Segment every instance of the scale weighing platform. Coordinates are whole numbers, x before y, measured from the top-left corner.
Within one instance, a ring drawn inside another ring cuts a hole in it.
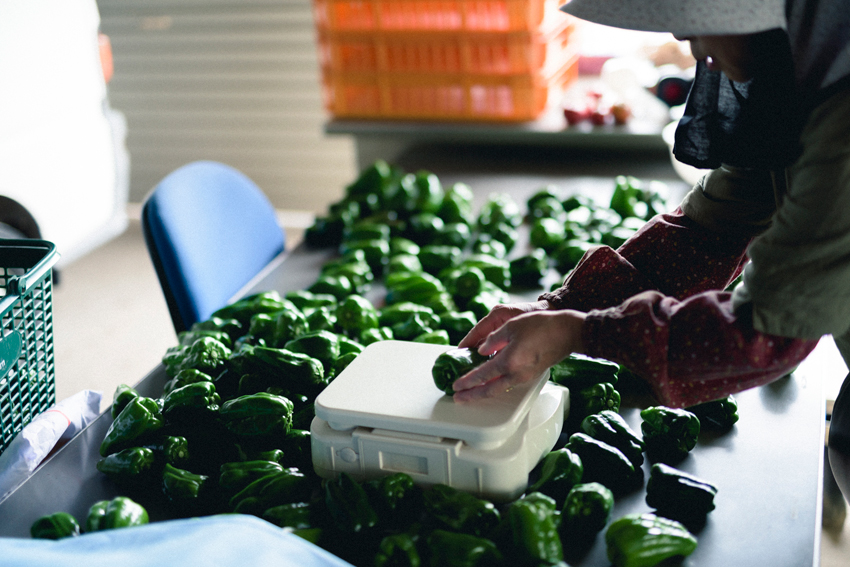
[[[311,425],[312,459],[317,475],[328,479],[344,471],[359,481],[401,472],[411,475],[416,483],[423,485],[444,484],[494,500],[506,501],[516,498],[526,489],[529,473],[557,442],[569,404],[569,390],[548,381],[549,372],[496,397],[459,404],[436,387],[430,370],[439,354],[457,347],[390,340],[370,344],[315,400],[315,417]]]

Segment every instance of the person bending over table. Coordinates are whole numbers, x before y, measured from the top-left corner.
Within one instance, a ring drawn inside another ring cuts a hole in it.
[[[535,377],[573,352],[622,363],[649,384],[660,404],[683,408],[768,383],[791,372],[813,349],[822,335],[832,334],[844,361],[850,363],[850,10],[842,0],[574,0],[561,8],[579,18],[626,29],[670,32],[689,43],[697,64],[695,79],[676,132],[674,154],[681,162],[713,170],[694,186],[674,212],[657,216],[617,250],[602,246],[588,252],[558,290],[542,294],[536,302],[496,306],[459,344],[494,358],[454,382],[456,402],[496,395]],[[829,444],[832,469],[845,496],[850,496],[850,380],[845,379],[834,407]],[[731,292],[722,291],[742,272],[742,282]]]

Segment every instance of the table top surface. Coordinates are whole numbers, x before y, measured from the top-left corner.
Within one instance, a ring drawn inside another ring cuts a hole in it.
[[[729,432],[717,435],[704,430],[694,451],[677,467],[717,485],[716,509],[709,515],[708,523],[697,533],[699,547],[683,564],[724,567],[738,565],[774,567],[818,565],[819,559],[824,423],[823,368],[803,363],[793,374],[769,385],[738,394],[740,420]],[[30,479],[0,502],[0,537],[29,537],[29,526],[40,516],[62,510],[83,518],[93,502],[118,495],[116,487],[96,470],[98,448],[112,419],[106,412],[43,464]],[[309,287],[321,267],[333,254],[328,251],[313,251],[300,246],[272,263],[245,291],[277,289],[282,292]],[[506,176],[483,172],[456,175],[450,172],[440,179],[470,182],[477,197],[507,189],[519,200],[550,178],[524,175]],[[648,511],[643,489],[617,499],[613,516]],[[136,384],[141,395],[158,396],[167,378],[161,365]],[[590,551],[580,557],[568,557],[569,564],[608,566],[601,534]],[[640,428],[639,411],[648,401],[625,397],[621,413],[634,430]],[[559,179],[587,188],[598,189],[610,185],[610,178],[587,178],[571,176]],[[149,510],[152,521],[166,519],[158,510]],[[648,479],[649,463],[643,465]]]

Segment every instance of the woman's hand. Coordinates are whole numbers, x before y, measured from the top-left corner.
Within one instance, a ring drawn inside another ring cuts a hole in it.
[[[490,334],[498,329],[509,320],[525,313],[542,310],[548,310],[551,306],[546,300],[541,300],[536,302],[519,303],[509,304],[501,304],[497,305],[483,318],[475,326],[460,342],[458,348],[471,348],[479,346]]]
[[[479,353],[486,356],[496,353],[492,359],[466,374],[454,383],[454,400],[460,402],[493,396],[509,390],[517,385],[537,378],[547,369],[573,352],[583,352],[581,334],[585,313],[571,310],[533,310],[511,316],[494,331],[490,333],[478,347]],[[470,338],[479,326],[485,324],[486,316],[464,341]],[[495,309],[488,317],[497,314]],[[475,347],[470,340],[467,345]]]

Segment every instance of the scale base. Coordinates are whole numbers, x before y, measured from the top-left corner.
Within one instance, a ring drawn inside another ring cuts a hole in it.
[[[562,430],[564,418],[569,408],[569,392],[564,387],[548,382],[544,386],[517,431],[497,447],[484,449],[472,447],[461,440],[373,428],[359,427],[342,431],[331,428],[325,420],[315,417],[311,426],[311,436],[313,465],[318,475],[324,478],[331,478],[344,471],[357,480],[366,480],[400,472],[408,473],[418,485],[444,484],[495,501],[510,501],[519,496],[527,487],[529,473],[555,445]]]

